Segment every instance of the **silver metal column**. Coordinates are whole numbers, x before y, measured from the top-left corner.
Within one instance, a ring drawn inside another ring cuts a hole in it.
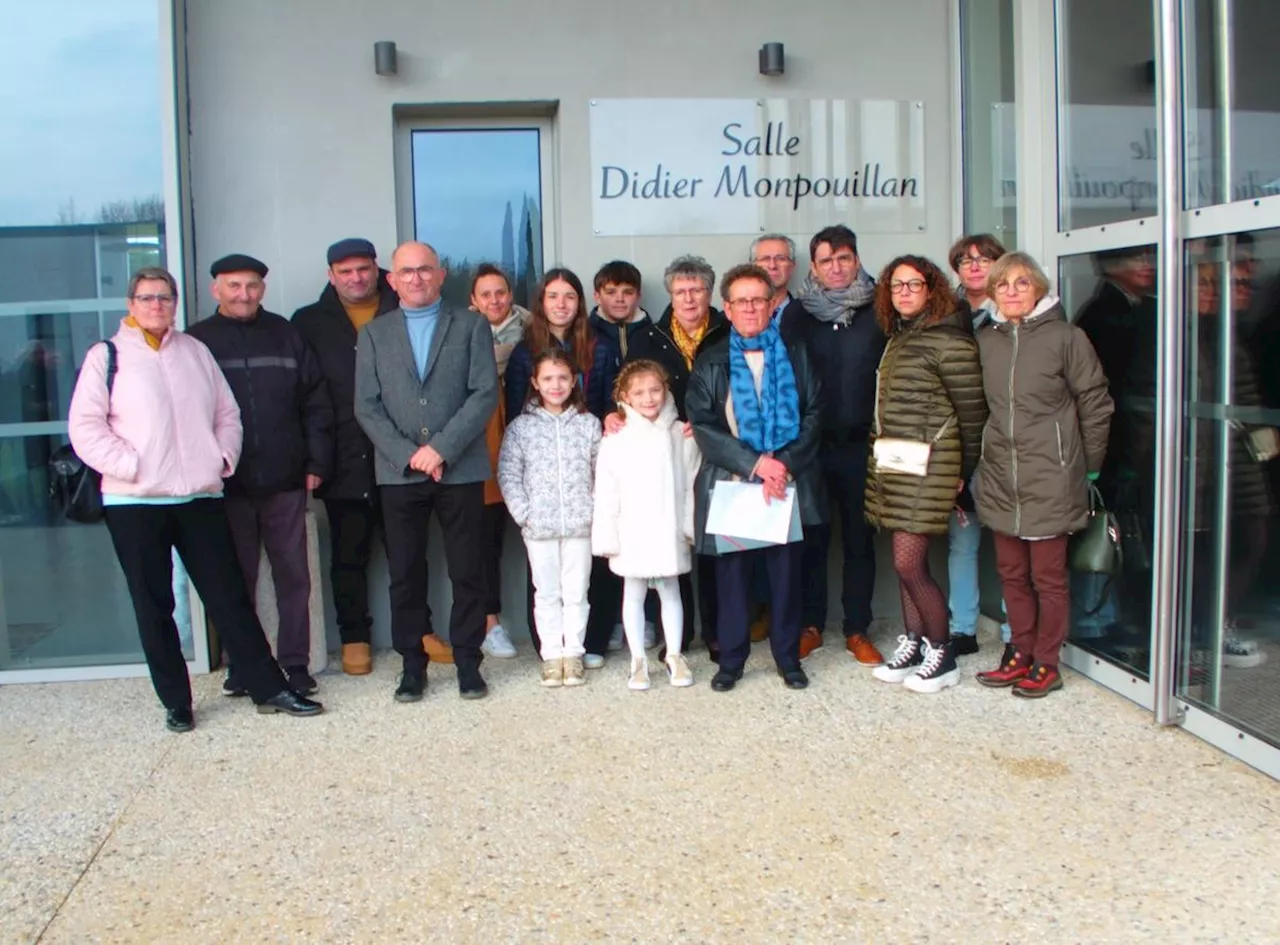
[[[1160,221],[1157,290],[1161,313],[1157,343],[1158,370],[1156,420],[1160,448],[1156,450],[1155,545],[1153,559],[1153,609],[1152,683],[1155,719],[1160,724],[1176,724],[1179,720],[1173,702],[1175,639],[1179,592],[1179,546],[1182,529],[1181,489],[1183,454],[1182,393],[1184,343],[1182,335],[1183,320],[1168,314],[1181,310],[1184,297],[1184,269],[1181,244],[1183,141],[1183,98],[1181,82],[1181,0],[1158,0],[1156,25],[1158,161],[1158,210]]]

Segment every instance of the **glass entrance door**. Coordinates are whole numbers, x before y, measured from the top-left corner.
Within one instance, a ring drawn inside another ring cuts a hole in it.
[[[1280,229],[1188,241],[1186,254],[1187,298],[1182,312],[1169,315],[1183,319],[1185,346],[1184,452],[1182,614],[1177,653],[1176,696],[1278,746],[1280,741],[1280,518]]]

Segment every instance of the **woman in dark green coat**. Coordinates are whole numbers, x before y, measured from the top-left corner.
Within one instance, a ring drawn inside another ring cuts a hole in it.
[[[899,578],[905,629],[893,656],[873,672],[876,678],[920,692],[936,692],[958,683],[959,675],[948,633],[948,610],[946,597],[928,571],[928,548],[933,535],[946,535],[958,494],[978,463],[987,409],[978,354],[970,319],[964,316],[943,272],[932,261],[916,256],[900,256],[882,270],[875,299],[878,320],[889,339],[877,375],[876,408],[865,498],[866,518],[873,526],[893,531],[894,564]]]

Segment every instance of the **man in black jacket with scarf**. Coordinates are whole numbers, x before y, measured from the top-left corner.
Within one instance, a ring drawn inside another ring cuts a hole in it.
[[[855,234],[848,227],[837,225],[820,230],[810,241],[811,270],[797,295],[809,318],[796,320],[795,332],[808,340],[816,371],[825,391],[820,462],[827,487],[840,517],[842,536],[844,633],[848,650],[861,666],[881,665],[883,658],[868,636],[875,579],[874,532],[865,520],[863,503],[867,472],[868,440],[874,414],[876,374],[886,340],[874,317],[875,281],[860,265]],[[805,530],[802,657],[821,646],[827,613],[827,569],[831,530],[827,525]]]
[[[310,648],[310,577],[305,520],[308,491],[316,489],[330,475],[332,459],[333,412],[327,388],[312,350],[288,320],[261,307],[268,267],[252,257],[236,254],[219,259],[211,268],[213,294],[219,305],[213,317],[195,323],[187,332],[210,348],[228,382],[240,408],[243,427],[243,447],[237,471],[225,482],[225,506],[241,569],[252,597],[256,588],[261,551],[265,545],[275,587],[279,620],[276,655],[293,690],[307,696],[317,688],[308,671]],[[235,696],[248,694],[237,683],[232,665],[224,685],[224,694]]]

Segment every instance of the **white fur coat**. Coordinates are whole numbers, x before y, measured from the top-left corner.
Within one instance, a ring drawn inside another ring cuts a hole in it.
[[[597,462],[592,539],[593,554],[610,558],[610,570],[623,577],[669,577],[689,572],[694,529],[693,482],[701,458],[694,438],[685,436],[670,393],[659,417],[651,422],[625,404],[626,424],[620,432],[603,438]]]

